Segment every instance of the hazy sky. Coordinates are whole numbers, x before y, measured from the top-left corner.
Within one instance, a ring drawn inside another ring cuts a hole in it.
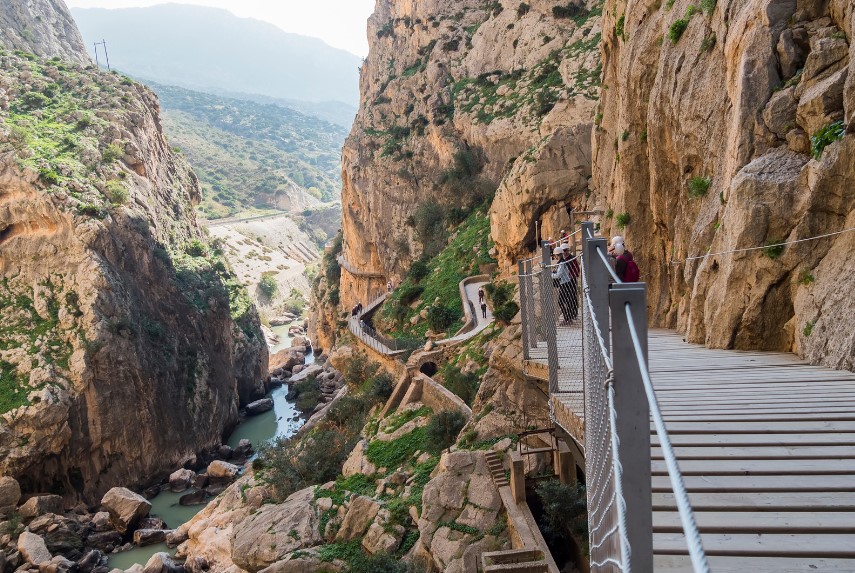
[[[273,23],[286,31],[319,38],[331,45],[348,51],[360,56],[367,56],[368,49],[366,27],[366,21],[372,12],[375,0],[179,0],[175,3],[190,4],[224,8],[239,16],[255,18]],[[148,6],[167,3],[163,0],[65,0],[69,7],[92,8],[119,8]]]

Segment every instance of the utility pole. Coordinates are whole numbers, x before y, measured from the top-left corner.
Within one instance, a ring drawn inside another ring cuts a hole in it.
[[[96,64],[100,69],[100,64],[98,56],[98,46],[103,46],[104,56],[105,56],[106,64],[108,71],[111,71],[108,54],[106,41],[102,39],[103,41],[94,43],[95,52]]]

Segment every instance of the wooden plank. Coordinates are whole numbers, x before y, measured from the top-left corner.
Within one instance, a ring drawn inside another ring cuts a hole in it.
[[[833,492],[790,491],[778,492],[766,492],[762,491],[752,492],[750,496],[740,492],[689,492],[690,503],[695,511],[716,511],[720,510],[739,511],[855,511],[855,491]],[[672,492],[653,492],[653,510],[676,510],[676,503]]]
[[[809,492],[820,493],[843,492],[855,492],[855,481],[849,475],[816,475],[808,479],[795,475],[713,475],[693,476],[684,476],[685,486],[689,492],[705,492],[738,493],[763,492],[767,493],[778,492]],[[654,491],[666,493],[672,491],[672,485],[669,477],[665,475],[657,475],[652,477],[652,487]]]
[[[820,446],[798,445],[787,446],[781,445],[767,445],[765,446],[674,446],[674,451],[678,460],[699,459],[711,460],[720,459],[742,459],[746,460],[777,459],[797,460],[808,459],[850,459],[855,458],[855,448],[850,445],[830,446]],[[658,447],[652,447],[652,459],[663,459],[662,449]]]
[[[798,557],[855,558],[855,533],[846,534],[702,534],[702,541],[707,555],[745,556]],[[687,554],[686,541],[682,534],[668,533],[654,533],[654,553],[659,554]]]
[[[809,571],[818,572],[855,573],[855,560],[845,559],[832,559],[812,557],[798,558],[776,557],[741,557],[714,556],[707,558],[711,569],[716,573],[804,573]],[[654,570],[658,573],[693,573],[694,569],[689,556],[667,555],[654,555]]]
[[[683,476],[701,475],[855,475],[855,460],[850,459],[842,460],[800,460],[797,464],[787,460],[680,460],[679,465]],[[667,471],[664,461],[653,460],[652,465],[653,475],[667,475]]]
[[[743,446],[762,445],[803,445],[826,446],[841,444],[855,445],[855,433],[811,434],[804,434],[800,433],[792,434],[778,433],[780,434],[677,434],[670,437],[673,446],[698,446],[721,445]],[[653,445],[659,445],[658,437],[655,433],[650,436]]]
[[[697,511],[694,514],[700,533],[855,533],[855,513],[848,512],[725,512]],[[654,532],[682,533],[683,528],[679,513],[675,511],[655,511],[653,515]]]
[[[788,413],[762,412],[745,414],[717,413],[708,414],[704,412],[686,412],[677,414],[663,414],[669,426],[671,421],[675,422],[686,421],[711,422],[746,421],[757,421],[781,423],[786,423],[796,421],[806,421],[817,420],[846,422],[855,420],[855,414],[851,413],[818,412],[800,413]]]
[[[855,432],[855,422],[830,422],[814,421],[779,423],[751,422],[695,422],[680,421],[668,424],[668,430],[670,434],[686,434],[727,433],[734,434],[789,433],[836,433],[840,432],[849,433]]]

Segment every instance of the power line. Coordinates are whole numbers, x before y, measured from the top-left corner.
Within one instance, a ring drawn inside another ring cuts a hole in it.
[[[731,250],[690,257],[683,260],[672,260],[670,264],[680,264],[695,260],[703,259],[709,257],[753,251],[779,247],[791,245],[799,243],[817,240],[855,231],[855,227],[817,236],[790,241],[755,247]]]
[[[108,54],[106,41],[102,39],[103,41],[94,43],[96,63],[96,66],[100,67],[100,64],[98,56],[98,46],[103,46],[104,55],[106,60],[106,64],[108,71],[111,71]]]

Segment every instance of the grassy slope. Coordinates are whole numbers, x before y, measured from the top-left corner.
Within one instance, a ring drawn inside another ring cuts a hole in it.
[[[423,336],[429,327],[426,321],[422,320],[413,327],[409,322],[412,317],[439,299],[443,305],[457,313],[457,320],[447,329],[450,334],[462,327],[463,308],[459,290],[459,282],[466,278],[478,274],[480,264],[495,262],[489,255],[489,251],[492,246],[489,217],[482,208],[471,214],[459,227],[447,247],[427,263],[431,272],[427,277],[418,282],[409,277],[401,283],[377,314],[375,320],[380,329],[393,335]],[[404,306],[403,323],[401,327],[396,323],[396,308],[401,307],[401,295],[417,284],[425,289],[418,300],[409,306]]]
[[[195,92],[176,87],[153,85],[159,96],[164,109],[164,125],[171,142],[185,153],[198,175],[203,187],[202,211],[211,218],[233,215],[249,207],[266,208],[282,207],[281,199],[288,189],[293,194],[305,193],[310,203],[316,200],[328,201],[337,199],[340,192],[340,150],[346,136],[345,128],[275,105],[268,105]]]

